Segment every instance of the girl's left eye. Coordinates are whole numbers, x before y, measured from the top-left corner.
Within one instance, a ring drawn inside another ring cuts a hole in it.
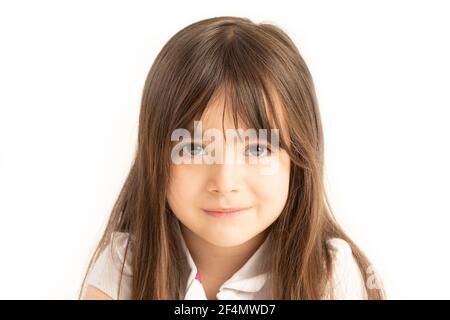
[[[245,154],[247,156],[259,157],[266,156],[270,155],[271,151],[269,147],[265,145],[259,144],[253,144],[255,145],[251,145],[246,149]]]

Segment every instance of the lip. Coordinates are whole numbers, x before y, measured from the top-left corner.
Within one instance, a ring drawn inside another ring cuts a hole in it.
[[[202,209],[203,211],[209,215],[215,216],[218,217],[229,216],[233,216],[241,214],[245,212],[252,207],[248,207],[243,207],[223,208],[214,208]]]

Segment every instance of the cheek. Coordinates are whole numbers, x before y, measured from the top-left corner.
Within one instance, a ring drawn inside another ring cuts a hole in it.
[[[189,169],[182,165],[174,165],[171,169],[167,199],[172,210],[177,216],[182,214],[188,210],[184,210],[192,204],[194,199],[198,198],[201,188],[201,171]]]
[[[259,205],[260,214],[264,216],[277,217],[281,212],[287,200],[289,190],[290,168],[290,162],[288,156],[282,156],[279,162],[278,170],[274,174],[265,175],[254,173],[251,179],[252,191]]]

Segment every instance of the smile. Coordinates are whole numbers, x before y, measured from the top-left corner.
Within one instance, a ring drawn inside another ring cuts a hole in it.
[[[218,208],[206,209],[202,209],[206,214],[217,217],[224,217],[240,215],[248,210],[253,207],[239,207],[235,208]]]

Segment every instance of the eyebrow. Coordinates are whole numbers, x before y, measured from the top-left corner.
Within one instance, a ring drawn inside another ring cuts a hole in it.
[[[198,121],[199,120],[194,120],[193,122],[192,120],[186,128],[185,128],[190,134],[193,139],[194,136],[194,132],[195,134],[194,128],[195,130],[194,123],[194,121]],[[203,130],[201,133],[202,137],[203,135]]]

